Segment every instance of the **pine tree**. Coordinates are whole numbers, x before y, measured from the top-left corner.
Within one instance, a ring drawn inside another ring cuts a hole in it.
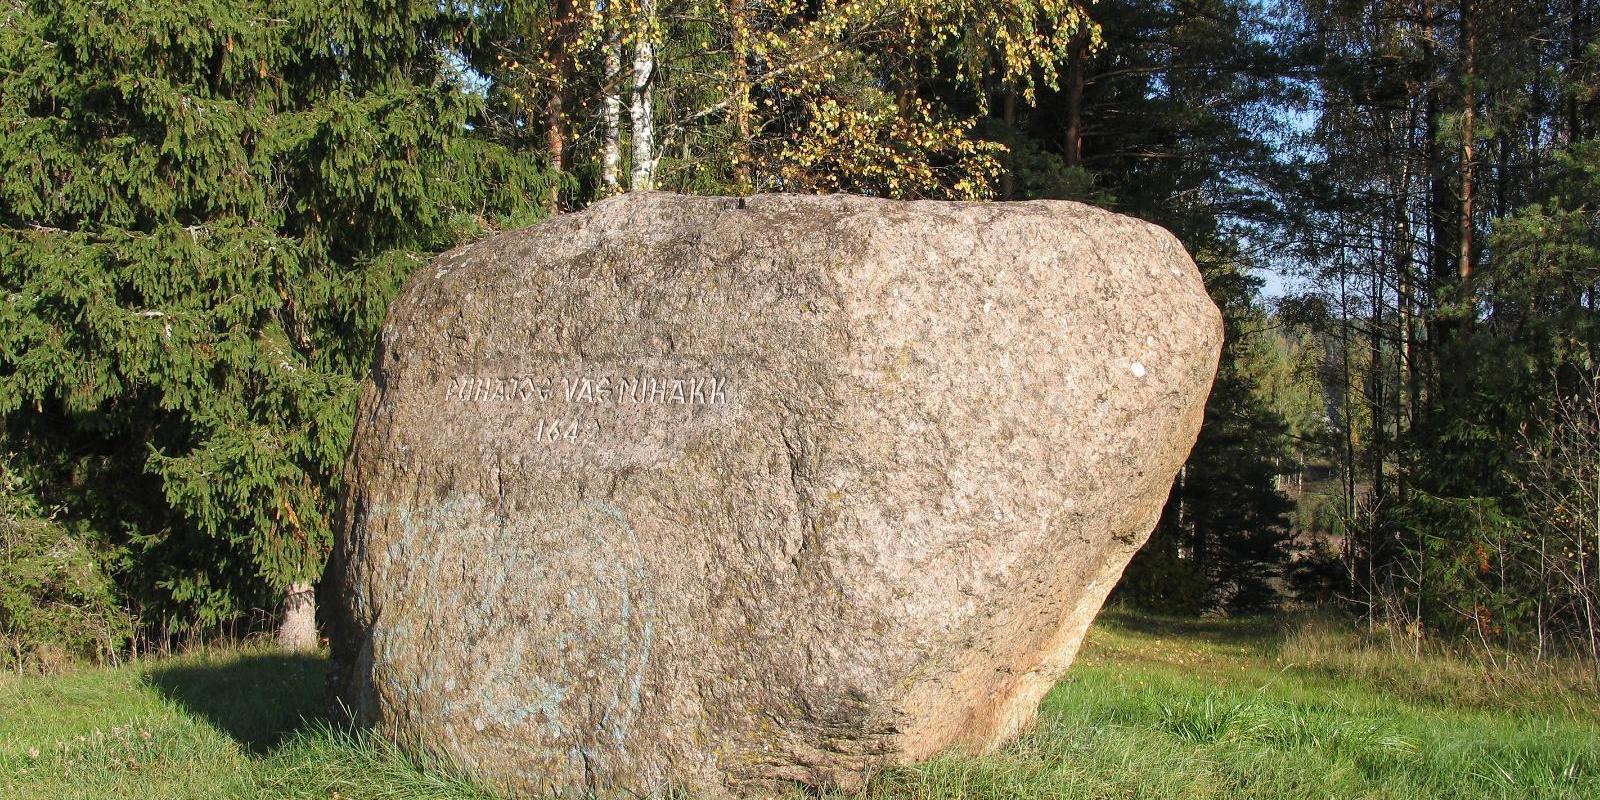
[[[1540,655],[1580,643],[1593,658],[1594,625],[1578,621],[1569,599],[1596,594],[1569,576],[1589,574],[1595,557],[1586,545],[1552,552],[1550,542],[1581,541],[1587,521],[1562,530],[1549,464],[1530,464],[1573,431],[1571,409],[1589,393],[1596,356],[1595,181],[1595,31],[1600,12],[1593,0],[1533,4],[1435,0],[1385,0],[1373,3],[1303,0],[1289,6],[1297,57],[1305,64],[1312,134],[1299,143],[1308,168],[1287,194],[1298,210],[1288,234],[1299,240],[1314,297],[1303,298],[1336,311],[1313,326],[1343,363],[1324,380],[1344,440],[1336,461],[1343,478],[1344,559],[1359,608],[1374,623],[1391,622],[1420,640],[1427,633],[1458,635],[1475,644],[1512,648],[1531,643]]]
[[[377,325],[395,287],[426,255],[498,222],[525,221],[548,185],[543,171],[466,135],[474,103],[446,56],[469,32],[466,19],[433,2],[41,0],[9,0],[0,11],[0,386],[9,446],[55,475],[45,492],[117,539],[124,585],[151,632],[205,629],[284,602],[292,646],[306,644],[309,592],[330,543],[331,515],[358,382],[368,365]]]

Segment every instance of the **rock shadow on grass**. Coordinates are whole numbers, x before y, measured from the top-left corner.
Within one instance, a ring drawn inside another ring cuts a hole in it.
[[[144,679],[151,687],[239,742],[245,750],[263,755],[297,731],[326,718],[322,694],[327,665],[326,655],[263,652],[250,652],[160,664],[148,670]]]

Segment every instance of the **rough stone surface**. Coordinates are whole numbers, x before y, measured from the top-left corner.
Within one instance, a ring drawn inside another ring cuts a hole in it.
[[[325,580],[335,655],[331,690],[357,721],[449,757],[512,793],[660,793],[677,787],[708,797],[763,795],[791,783],[850,788],[884,765],[916,761],[946,748],[985,752],[1019,733],[1072,660],[1086,627],[1158,516],[1173,477],[1194,442],[1220,348],[1221,322],[1191,261],[1171,234],[1143,222],[1067,202],[981,204],[768,195],[739,200],[637,193],[447,253],[412,277],[390,310],[349,455],[343,532]]]

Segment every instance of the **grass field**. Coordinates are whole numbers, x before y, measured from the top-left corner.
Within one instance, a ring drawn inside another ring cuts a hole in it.
[[[866,790],[869,798],[1041,798],[1600,798],[1600,700],[1576,687],[1580,676],[1554,670],[1513,669],[1493,681],[1470,660],[1438,655],[1415,658],[1326,625],[1264,621],[1183,621],[1110,611],[1096,624],[1079,662],[1045,702],[1036,730],[997,754],[980,758],[949,757],[883,775]],[[477,798],[494,796],[440,764],[422,763],[376,741],[330,728],[319,716],[324,661],[249,648],[200,652],[109,669],[84,669],[53,677],[0,677],[0,798]]]

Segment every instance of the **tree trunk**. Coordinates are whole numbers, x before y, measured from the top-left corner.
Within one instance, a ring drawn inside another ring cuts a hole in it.
[[[1075,36],[1069,56],[1066,98],[1066,129],[1064,133],[1064,156],[1066,165],[1070,167],[1082,166],[1082,107],[1085,84],[1085,66],[1084,61],[1087,57],[1088,37],[1081,32]]]
[[[1007,150],[1005,169],[1001,177],[1001,200],[1011,200],[1015,198],[1016,188],[1016,139],[1015,130],[1017,121],[1016,108],[1016,94],[1014,89],[1006,88],[1003,93],[1002,106],[1002,116],[1005,127]]]
[[[1463,110],[1461,133],[1461,198],[1459,228],[1459,249],[1458,278],[1464,285],[1471,279],[1473,268],[1473,213],[1475,166],[1474,162],[1475,140],[1476,68],[1476,48],[1477,42],[1471,0],[1461,0],[1461,16],[1463,59]]]
[[[1208,507],[1202,495],[1191,504],[1190,515],[1190,542],[1195,571],[1200,577],[1204,586],[1205,598],[1208,602],[1212,596],[1213,585],[1211,573],[1211,562],[1209,557],[1210,539],[1207,524],[1209,520]]]
[[[1431,2],[1425,0],[1422,7],[1423,25],[1423,56],[1425,93],[1423,119],[1424,170],[1427,183],[1426,212],[1428,243],[1425,277],[1419,282],[1424,290],[1417,293],[1419,298],[1431,298],[1432,307],[1424,307],[1419,300],[1424,346],[1415,349],[1420,359],[1416,366],[1421,377],[1419,393],[1428,398],[1440,397],[1446,378],[1442,362],[1451,332],[1449,322],[1435,312],[1453,280],[1456,265],[1453,258],[1453,226],[1448,201],[1451,195],[1444,152],[1439,143],[1441,65],[1436,40],[1436,10]]]
[[[1424,155],[1428,176],[1429,257],[1428,261],[1431,296],[1437,298],[1446,283],[1449,244],[1447,232],[1449,223],[1445,205],[1447,190],[1443,157],[1438,141],[1439,92],[1431,74],[1438,68],[1435,44],[1434,12],[1431,3],[1424,3],[1423,61],[1430,75],[1425,78],[1427,88],[1424,104]]]
[[[1371,277],[1371,318],[1369,334],[1369,372],[1373,443],[1373,480],[1372,495],[1375,506],[1382,503],[1386,490],[1384,470],[1386,426],[1385,416],[1384,383],[1385,363],[1382,355],[1383,293],[1382,259],[1374,259]]]
[[[563,121],[563,102],[558,78],[547,99],[545,113],[547,152],[551,168],[558,172],[565,172],[565,134]],[[551,214],[557,214],[561,211],[560,188],[560,180],[553,180],[547,191],[546,205]]]
[[[551,83],[545,106],[545,126],[547,150],[551,169],[564,173],[568,167],[566,149],[567,137],[564,101],[570,70],[570,44],[569,39],[572,13],[571,0],[558,0],[553,10],[554,14],[546,55],[552,69],[550,78]],[[547,207],[553,215],[561,211],[560,182],[553,180],[548,190]]]
[[[1351,313],[1347,288],[1347,265],[1342,254],[1339,259],[1339,303],[1342,322],[1340,327],[1341,347],[1341,411],[1344,440],[1344,501],[1346,518],[1354,518],[1356,506],[1356,485],[1357,471],[1354,436],[1354,421],[1351,397],[1352,375],[1350,356],[1351,340]]]
[[[602,180],[604,194],[609,196],[618,193],[621,188],[620,170],[621,160],[620,133],[622,61],[622,47],[620,37],[615,31],[608,37],[605,47],[605,70],[603,92],[603,131]]]
[[[1398,191],[1395,197],[1396,252],[1397,288],[1396,304],[1399,345],[1396,352],[1396,390],[1393,410],[1396,441],[1403,441],[1404,432],[1413,425],[1417,402],[1416,386],[1413,372],[1414,359],[1413,280],[1413,251],[1409,200],[1411,159],[1413,151],[1411,132],[1414,128],[1412,114],[1408,113]],[[1402,458],[1397,460],[1396,486],[1398,499],[1403,504],[1407,501],[1406,466]]]
[[[1569,51],[1564,80],[1571,85],[1580,85],[1580,75],[1584,64],[1584,52],[1589,40],[1586,35],[1583,11],[1583,0],[1570,0],[1570,28]],[[1566,137],[1565,144],[1570,145],[1579,141],[1583,138],[1579,104],[1579,93],[1570,91],[1566,93],[1566,124],[1563,131]]]
[[[632,155],[631,188],[636,191],[650,190],[654,188],[656,162],[652,88],[654,83],[655,55],[653,40],[655,33],[655,0],[641,0],[639,10],[638,40],[635,47],[631,112],[632,126]]]
[[[315,593],[311,583],[302,581],[290,584],[286,591],[282,613],[276,636],[280,648],[292,651],[314,650],[319,646],[315,620]]]

